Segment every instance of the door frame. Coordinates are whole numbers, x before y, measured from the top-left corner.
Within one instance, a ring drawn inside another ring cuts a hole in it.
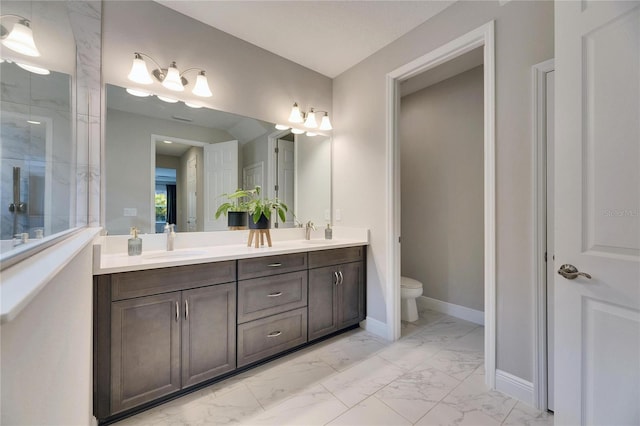
[[[400,233],[401,229],[400,202],[400,163],[398,133],[398,124],[400,100],[400,83],[414,76],[451,60],[478,47],[484,46],[484,251],[484,289],[485,311],[484,353],[485,357],[486,383],[489,388],[495,388],[496,355],[495,319],[496,315],[495,284],[496,280],[495,257],[496,228],[495,222],[495,57],[494,32],[495,24],[493,20],[388,73],[386,77],[386,148],[387,168],[386,172],[387,216],[387,250],[386,319],[388,340],[396,341],[401,335],[400,304]]]
[[[534,373],[533,377],[534,403],[535,407],[545,411],[548,407],[548,386],[547,373],[548,369],[547,352],[547,268],[552,259],[545,259],[545,253],[547,249],[547,215],[554,213],[549,211],[547,203],[547,159],[550,154],[547,149],[547,131],[546,108],[547,103],[546,84],[546,74],[555,70],[554,58],[532,66],[532,103],[533,173],[533,210],[536,216],[533,225],[534,244],[533,251],[533,265],[535,289],[534,324],[535,329],[534,334]]]
[[[150,141],[150,154],[151,176],[150,180],[151,184],[150,199],[150,205],[155,206],[155,179],[156,157],[156,150],[155,143],[159,140],[170,140],[180,144],[199,147],[204,147],[208,143],[199,141],[179,138],[171,136],[156,134],[151,134]],[[151,207],[150,220],[151,234],[155,234],[155,209]]]

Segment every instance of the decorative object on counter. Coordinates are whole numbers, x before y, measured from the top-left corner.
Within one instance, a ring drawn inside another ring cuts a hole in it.
[[[2,44],[9,49],[26,56],[37,57],[41,56],[39,51],[36,46],[34,41],[32,29],[30,27],[31,21],[19,15],[11,14],[0,15],[0,19],[9,18],[13,18],[17,20],[10,32],[5,27],[1,27],[3,36],[2,40]],[[4,36],[8,32],[8,35]]]
[[[306,129],[317,129],[323,131],[329,131],[333,129],[327,111],[316,110],[315,108],[311,107],[308,113],[301,111],[297,102],[294,102],[288,121],[297,124],[303,124]],[[286,130],[290,128],[294,134],[301,134],[305,132],[305,130],[296,128],[283,124],[276,124],[275,128],[279,130]],[[323,113],[320,124],[319,126],[316,117],[316,113]],[[317,136],[317,133],[307,130],[306,133],[309,137]]]
[[[136,227],[132,227],[130,232],[131,238],[128,239],[128,255],[133,256],[142,255],[142,242],[141,238],[139,238],[138,234],[138,230]]]
[[[180,92],[184,91],[184,87],[189,84],[188,80],[183,76],[188,72],[193,71],[198,71],[195,84],[192,90],[193,94],[200,97],[210,97],[212,96],[204,70],[200,68],[193,67],[181,72],[180,72],[174,60],[167,68],[162,68],[162,66],[149,55],[141,52],[134,52],[134,58],[128,78],[135,83],[147,85],[153,83],[152,75],[166,88],[170,90]],[[151,60],[157,67],[150,74],[147,68],[146,62],[144,61],[143,56]]]
[[[164,229],[164,233],[167,234],[167,239],[166,250],[169,251],[173,251],[174,249],[174,243],[176,234],[175,233],[175,224],[170,224],[167,222]]]
[[[246,200],[250,195],[248,191],[242,189],[238,189],[233,194],[222,194],[221,197],[225,197],[229,200],[219,206],[215,214],[215,218],[217,219],[223,214],[227,216],[228,220],[228,226],[230,230],[243,230],[247,229],[247,212],[248,208]]]
[[[246,207],[251,220],[249,220],[249,226],[250,232],[247,246],[251,246],[255,235],[255,246],[257,249],[260,245],[264,245],[265,235],[270,248],[272,245],[270,234],[271,220],[271,212],[275,211],[283,223],[286,221],[286,214],[288,210],[288,206],[277,198],[271,199],[265,198],[261,198],[261,187],[257,186],[252,190],[246,190],[248,197],[246,203]]]
[[[327,240],[331,240],[332,238],[332,229],[330,223],[327,223],[327,226],[325,230],[325,239]]]

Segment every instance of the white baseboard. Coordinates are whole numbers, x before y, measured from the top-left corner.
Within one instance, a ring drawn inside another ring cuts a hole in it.
[[[365,320],[360,323],[360,326],[367,331],[372,333],[388,341],[388,332],[386,323],[380,321],[373,318],[367,316]]]
[[[419,296],[416,300],[418,308],[421,311],[425,309],[428,309],[443,313],[471,322],[484,326],[484,312],[458,305],[423,296]]]
[[[523,402],[531,406],[535,406],[533,383],[501,370],[496,369],[496,390],[497,390]]]

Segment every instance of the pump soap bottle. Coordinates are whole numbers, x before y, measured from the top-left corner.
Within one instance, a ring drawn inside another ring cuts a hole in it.
[[[142,251],[142,241],[138,235],[138,231],[136,227],[132,227],[130,233],[132,237],[128,239],[128,255],[131,256],[141,255]]]
[[[327,226],[325,230],[325,239],[327,240],[331,240],[332,238],[332,229],[330,223],[327,223]]]

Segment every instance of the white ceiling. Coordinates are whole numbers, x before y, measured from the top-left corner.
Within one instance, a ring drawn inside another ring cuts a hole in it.
[[[386,1],[326,1],[322,0],[308,1],[226,1],[204,0],[195,1],[155,0],[159,3],[202,22],[318,72],[331,78],[335,77],[453,4],[456,0]]]

